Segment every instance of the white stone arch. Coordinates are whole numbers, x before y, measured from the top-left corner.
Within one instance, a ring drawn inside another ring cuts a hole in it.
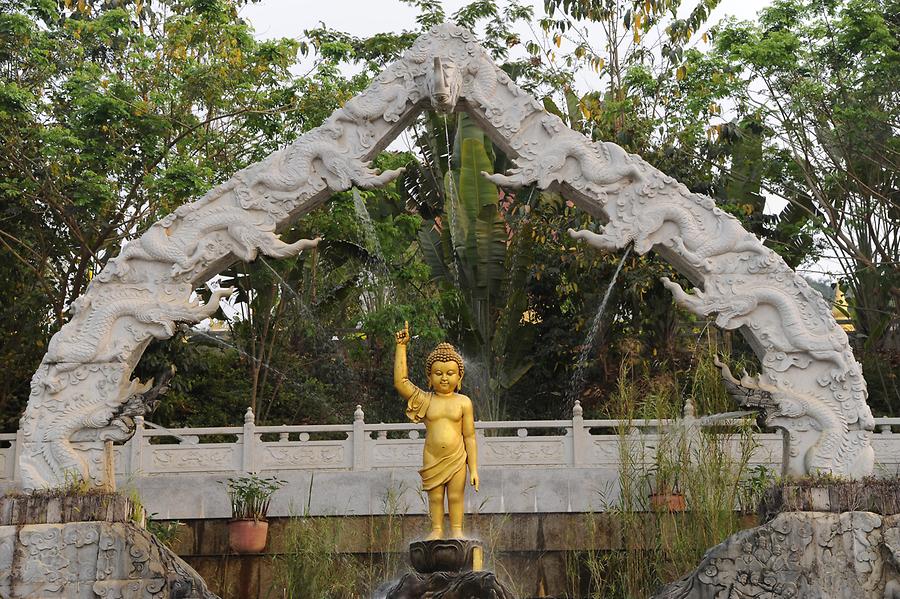
[[[142,394],[150,386],[129,377],[150,340],[172,337],[177,322],[195,323],[212,313],[227,290],[215,293],[208,304],[190,302],[192,290],[237,260],[251,261],[260,253],[281,258],[315,245],[315,239],[286,244],[276,234],[334,194],[352,187],[378,187],[398,176],[400,171],[374,172],[367,164],[429,104],[440,111],[465,110],[519,166],[507,175],[490,175],[493,182],[507,186],[536,185],[559,190],[587,212],[607,222],[602,233],[573,232],[574,236],[604,250],[622,249],[631,242],[641,255],[652,248],[699,287],[692,293],[665,279],[678,304],[700,315],[715,314],[718,327],[742,330],[761,360],[762,372],[758,379],[743,378],[743,386],[754,390],[744,402],[764,410],[768,424],[786,429],[785,471],[794,475],[817,471],[854,477],[870,474],[874,465],[870,443],[873,419],[866,402],[866,385],[843,330],[838,326],[822,297],[733,217],[721,211],[710,198],[699,195],[614,144],[592,141],[573,131],[512,82],[468,31],[445,23],[418,39],[410,50],[375,78],[371,86],[329,117],[325,123],[159,221],[110,261],[73,306],[73,318],[55,335],[32,381],[29,401],[21,423],[23,451],[19,461],[22,486],[31,489],[61,484],[70,470],[100,483],[103,479],[103,440],[126,440],[133,431],[132,416],[142,412]]]

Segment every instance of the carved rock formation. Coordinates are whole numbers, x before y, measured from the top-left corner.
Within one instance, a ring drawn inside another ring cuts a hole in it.
[[[383,595],[384,599],[419,599],[426,597],[433,599],[514,599],[512,593],[498,581],[492,572],[482,571],[475,572],[470,571],[462,573],[438,572],[430,574],[407,573]]]
[[[416,572],[404,574],[397,583],[385,585],[375,596],[384,599],[419,599],[425,597],[436,599],[514,599],[513,594],[498,580],[493,572],[480,570],[483,557],[483,546],[480,541],[468,539],[440,539],[414,542],[410,544],[410,562]]]
[[[762,599],[803,598],[887,599],[898,596],[900,582],[900,515],[883,517],[870,512],[823,513],[819,512],[787,512],[779,515],[765,525],[737,533],[707,552],[696,570],[680,580],[664,587],[654,599],[712,599],[737,597]]]
[[[0,598],[13,599],[32,597],[70,599],[114,598],[143,599],[216,599],[196,572],[149,533],[133,523],[132,518],[142,510],[126,497],[118,494],[86,494],[52,492],[30,495],[8,495],[0,498]]]
[[[20,526],[0,526],[0,596],[11,599],[33,597],[69,599],[113,597],[151,599],[215,599],[197,573],[147,532],[131,524],[100,522],[79,522],[64,524],[40,524]]]
[[[742,330],[761,359],[762,373],[756,384],[769,394],[764,408],[768,424],[786,430],[785,471],[791,475],[819,471],[855,478],[872,472],[873,456],[870,443],[873,419],[866,402],[866,386],[847,339],[822,298],[734,218],[718,209],[712,199],[697,194],[612,143],[592,141],[569,129],[520,88],[492,60],[470,32],[445,23],[418,39],[402,57],[374,79],[372,86],[331,115],[325,123],[260,162],[245,168],[195,202],[179,207],[126,246],[91,283],[84,297],[76,301],[74,318],[56,334],[34,378],[23,422],[24,448],[20,461],[23,487],[30,489],[63,483],[68,470],[102,483],[102,439],[126,439],[131,431],[122,407],[147,390],[145,384],[128,380],[148,342],[173,335],[175,322],[196,322],[215,310],[218,300],[199,305],[191,301],[191,291],[236,260],[253,260],[259,253],[282,258],[317,244],[317,239],[284,243],[276,234],[334,194],[353,186],[377,188],[401,174],[399,170],[377,173],[368,165],[427,105],[442,112],[465,110],[518,165],[509,174],[489,176],[496,183],[557,189],[607,224],[601,232],[581,231],[575,235],[604,250],[621,249],[632,243],[640,254],[652,248],[699,286],[693,294],[666,280],[679,304],[703,316],[715,313],[718,326]],[[76,449],[73,438],[88,441]]]

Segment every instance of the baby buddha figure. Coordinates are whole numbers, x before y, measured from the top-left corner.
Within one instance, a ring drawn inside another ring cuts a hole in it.
[[[408,379],[407,346],[411,340],[408,323],[405,328],[396,333],[396,345],[394,375],[395,388],[407,402],[406,416],[414,422],[425,422],[426,432],[421,473],[423,490],[428,494],[431,525],[430,541],[443,538],[444,503],[447,498],[450,527],[449,538],[464,539],[462,527],[465,485],[468,478],[477,493],[479,486],[473,407],[470,398],[459,393],[464,373],[463,359],[449,343],[440,343],[426,359],[426,374],[429,391],[421,390]]]

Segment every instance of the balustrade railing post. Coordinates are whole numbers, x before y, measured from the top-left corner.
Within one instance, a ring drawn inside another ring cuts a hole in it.
[[[248,406],[244,419],[242,439],[242,471],[246,473],[251,473],[255,471],[255,449],[256,445],[255,432],[255,417],[252,409]]]
[[[582,465],[589,461],[588,451],[589,453],[589,431],[584,427],[583,410],[579,400],[576,400],[573,407],[572,414],[572,444],[573,450],[572,455],[573,465]]]
[[[351,438],[353,461],[352,466],[353,470],[367,470],[367,464],[366,453],[368,449],[365,428],[364,414],[361,405],[357,405],[354,414],[354,420]]]
[[[683,428],[688,446],[691,462],[695,463],[699,457],[698,449],[700,442],[700,428],[699,423],[696,417],[696,411],[691,397],[687,397],[683,407]]]
[[[20,463],[20,459],[23,454],[24,446],[24,437],[22,429],[17,428],[13,456],[13,471],[12,473],[14,481],[21,481]]]
[[[135,428],[134,433],[129,442],[128,470],[128,474],[139,475],[143,473],[142,455],[143,457],[144,419],[143,415],[134,417],[134,424]]]

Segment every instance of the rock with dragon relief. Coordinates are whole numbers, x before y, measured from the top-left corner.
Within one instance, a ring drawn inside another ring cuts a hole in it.
[[[900,536],[900,523],[897,515],[883,516],[869,512],[822,513],[818,512],[788,512],[759,527],[738,532],[708,551],[695,571],[676,582],[665,586],[653,599],[725,599],[735,597],[759,599],[812,598],[880,599],[893,597],[900,584],[897,567],[896,541]]]

